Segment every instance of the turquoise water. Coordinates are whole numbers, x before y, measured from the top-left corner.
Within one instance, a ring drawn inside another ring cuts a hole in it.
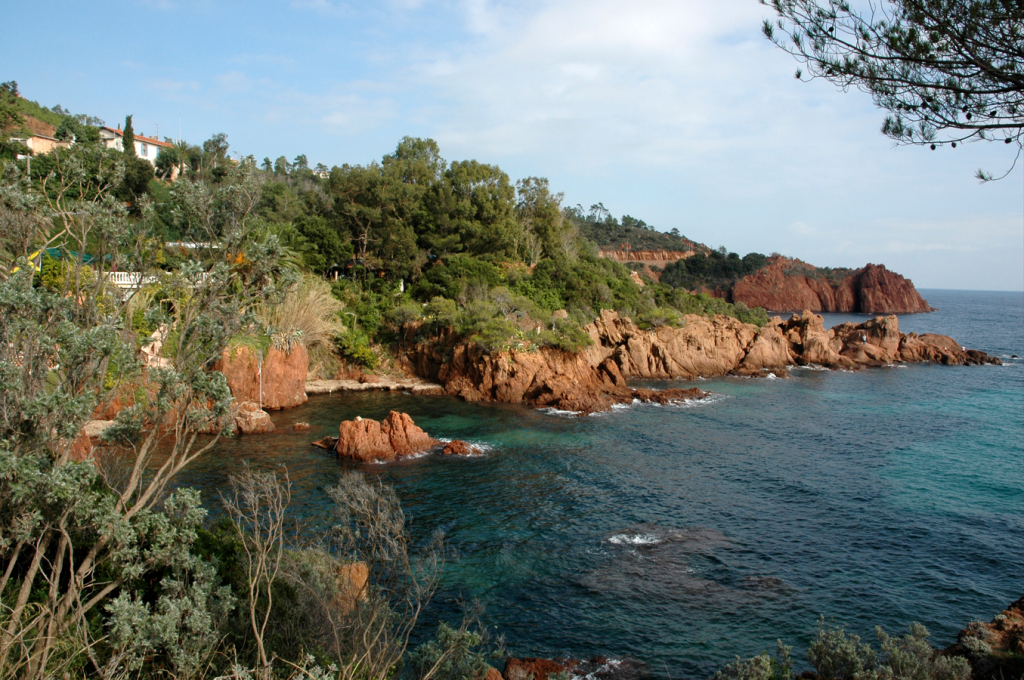
[[[957,630],[973,618],[989,619],[1024,591],[1024,362],[1009,355],[1024,356],[1024,294],[922,291],[939,312],[901,318],[901,330],[950,334],[964,344],[1005,358],[1005,367],[906,366],[848,373],[795,369],[791,380],[718,379],[699,382],[716,397],[690,407],[634,406],[587,418],[569,418],[516,406],[468,404],[447,397],[427,398],[382,393],[315,397],[304,407],[272,415],[281,433],[226,442],[180,480],[215,495],[226,474],[246,458],[268,466],[286,465],[295,483],[293,512],[315,525],[327,516],[323,489],[350,465],[307,445],[356,415],[378,419],[392,409],[406,411],[427,431],[438,438],[461,438],[487,446],[486,455],[468,460],[434,456],[360,469],[395,486],[419,537],[443,527],[459,557],[451,563],[428,618],[458,618],[458,601],[478,597],[487,607],[483,620],[505,635],[513,654],[540,656],[632,656],[646,662],[654,676],[703,679],[734,656],[770,651],[780,636],[802,657],[819,615],[832,617],[868,637],[877,623],[894,632],[917,620],[928,626],[938,647],[952,643]],[[292,434],[286,429],[295,421],[310,421],[313,431]],[[827,324],[865,318],[828,314]]]

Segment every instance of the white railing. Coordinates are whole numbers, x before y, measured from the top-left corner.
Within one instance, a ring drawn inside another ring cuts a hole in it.
[[[139,272],[109,272],[105,276],[109,282],[122,289],[136,289],[148,284],[155,283],[157,279],[155,276],[145,276]]]

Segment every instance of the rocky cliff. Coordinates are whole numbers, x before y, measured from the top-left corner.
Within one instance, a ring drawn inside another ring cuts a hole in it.
[[[261,362],[256,351],[242,345],[226,349],[214,369],[224,373],[233,396],[237,402],[251,401],[267,410],[278,410],[292,408],[308,401],[305,387],[309,363],[307,351],[301,344],[296,344],[289,352],[271,347]]]
[[[585,413],[606,410],[616,403],[694,399],[704,395],[699,390],[659,391],[630,389],[625,383],[628,378],[663,379],[709,377],[728,375],[785,375],[787,366],[809,364],[850,370],[899,362],[932,362],[950,365],[1001,363],[981,352],[963,349],[950,337],[934,335],[901,334],[896,316],[879,317],[860,324],[844,324],[825,330],[822,317],[808,310],[785,321],[776,316],[762,329],[727,316],[706,317],[688,314],[681,328],[663,326],[647,332],[613,311],[606,310],[586,328],[594,344],[577,354],[546,348],[532,352],[520,351],[489,353],[479,345],[462,341],[443,342],[417,346],[407,354],[408,369],[443,386],[447,393],[471,401],[521,402]]]
[[[920,313],[934,311],[915,289],[911,281],[881,265],[870,264],[859,270],[848,271],[822,270],[797,260],[774,255],[767,266],[735,282],[728,291],[729,300],[775,311],[852,312],[882,314]]]

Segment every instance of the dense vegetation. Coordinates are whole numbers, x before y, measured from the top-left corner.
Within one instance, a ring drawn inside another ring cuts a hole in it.
[[[692,257],[669,264],[665,267],[661,277],[661,283],[675,287],[690,290],[700,290],[723,291],[742,277],[755,272],[767,265],[768,257],[758,253],[749,253],[741,259],[737,253],[727,253],[723,247],[717,251],[696,254]]]

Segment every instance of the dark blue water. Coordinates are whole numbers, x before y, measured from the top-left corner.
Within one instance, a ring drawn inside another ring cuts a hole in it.
[[[362,470],[395,486],[419,536],[443,526],[460,558],[450,564],[430,616],[458,617],[457,601],[477,597],[486,605],[485,622],[504,634],[514,654],[545,656],[634,655],[661,677],[702,678],[733,658],[772,649],[781,636],[801,659],[821,613],[870,638],[877,623],[894,632],[918,620],[931,629],[936,646],[951,644],[958,629],[971,619],[989,619],[1024,591],[1024,363],[1009,356],[1024,356],[1024,294],[923,291],[938,313],[901,317],[901,330],[950,334],[966,345],[1004,357],[1004,367],[909,366],[847,373],[796,369],[791,380],[720,379],[700,382],[718,397],[696,407],[634,406],[596,417],[566,418],[520,407],[468,404],[453,399],[377,394],[318,396],[302,408],[273,415],[282,432],[294,421],[310,421],[314,430],[226,442],[180,481],[213,492],[242,459],[287,466],[295,483],[293,511],[316,524],[326,515],[323,491],[348,465],[308,446],[309,441],[337,432],[337,422],[357,416],[380,418],[392,409],[405,411],[435,437],[467,439],[490,447],[484,457],[456,460],[436,455]],[[858,317],[829,315],[828,325]]]

